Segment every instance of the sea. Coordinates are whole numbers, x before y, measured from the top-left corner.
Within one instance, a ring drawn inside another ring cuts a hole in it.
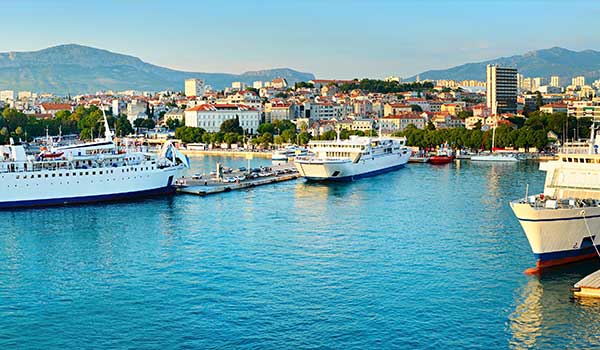
[[[582,277],[600,268],[598,260],[548,270],[536,277],[524,274],[524,270],[536,264],[526,239],[508,204],[510,200],[523,197],[528,184],[529,193],[541,192],[545,175],[534,161],[515,164],[478,164],[463,160],[447,165],[411,164],[397,171],[349,183],[309,183],[303,179],[204,197],[184,195],[116,203],[35,209],[0,211],[0,349],[474,349],[587,349],[600,347],[600,303],[588,300],[574,300],[569,288]],[[209,173],[219,163],[235,168],[249,165],[245,158],[204,156],[193,158],[190,173]],[[270,166],[270,159],[252,159],[250,167]]]

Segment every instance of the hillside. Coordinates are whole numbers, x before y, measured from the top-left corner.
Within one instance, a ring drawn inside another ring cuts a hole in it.
[[[600,78],[600,52],[592,50],[574,51],[557,47],[534,51],[523,54],[507,57],[501,57],[496,59],[474,63],[468,63],[447,69],[433,70],[429,70],[419,74],[420,79],[444,79],[463,80],[468,79],[485,80],[486,70],[486,64],[498,64],[504,66],[517,67],[520,73],[527,77],[541,77],[548,78],[552,75],[557,75],[564,79],[569,79],[574,76],[579,75],[583,75],[590,79],[596,79]],[[410,81],[415,80],[415,76],[406,79]]]
[[[136,57],[111,52],[106,50],[73,44],[57,46],[37,51],[0,53],[0,90],[26,90],[62,94],[91,93],[103,90],[126,90],[130,89],[146,91],[171,90],[182,90],[184,78],[200,78],[218,90],[228,86],[234,81],[240,81],[250,84],[256,80],[271,80],[277,77],[285,77],[290,84],[299,81],[314,79],[314,74],[300,72],[287,68],[252,71],[241,74],[193,72],[178,71],[147,63]]]

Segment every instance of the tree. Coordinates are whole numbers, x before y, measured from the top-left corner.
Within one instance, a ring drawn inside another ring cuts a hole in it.
[[[295,142],[296,137],[296,133],[295,130],[287,129],[286,129],[282,131],[281,136],[282,140],[287,143],[291,143]]]
[[[309,132],[304,131],[299,134],[298,135],[298,143],[301,145],[307,145],[310,140],[310,134],[307,133]]]
[[[153,129],[154,128],[156,124],[154,120],[151,118],[146,118],[145,120],[144,118],[140,126],[143,128],[149,129]]]
[[[482,126],[482,120],[477,120],[477,121],[474,125],[473,130],[481,130]]]
[[[273,136],[271,133],[267,132],[265,132],[258,138],[261,145],[267,146],[273,142]]]
[[[537,91],[536,94],[536,108],[538,111],[543,104],[543,100],[542,95],[540,91]]]
[[[421,107],[421,106],[415,104],[411,104],[410,107],[411,107],[411,111],[414,112],[421,112],[423,111]]]
[[[231,132],[229,132],[224,135],[224,142],[230,145],[238,142],[239,135],[237,133]]]
[[[242,134],[243,130],[240,126],[238,117],[230,119],[229,119],[222,122],[220,126],[220,132],[225,133],[231,133]]]
[[[432,131],[437,129],[436,128],[432,121],[428,121],[428,122],[426,126],[426,130]]]
[[[272,135],[275,131],[273,124],[267,122],[265,123],[260,124],[257,130],[258,134],[271,133]]]
[[[142,118],[138,118],[134,120],[133,125],[135,128],[139,128],[143,126],[142,125],[144,121],[144,119]]]
[[[274,138],[274,143],[280,145],[284,143],[284,140],[282,136],[280,135],[276,135]]]
[[[114,125],[114,129],[115,135],[121,136],[125,136],[133,133],[134,131],[132,126],[127,117],[123,116],[120,116],[115,120]]]
[[[175,130],[182,125],[181,121],[178,119],[169,118],[166,122],[166,124],[169,130]]]

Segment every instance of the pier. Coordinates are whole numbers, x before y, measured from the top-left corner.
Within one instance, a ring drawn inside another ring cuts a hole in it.
[[[600,298],[600,270],[599,270],[585,277],[575,284],[573,290],[574,296],[579,297],[587,297]]]
[[[214,177],[204,179],[204,174],[201,179],[197,177],[185,177],[177,180],[177,192],[181,194],[186,194],[202,196],[226,192],[277,183],[296,179],[300,176],[293,163],[285,164],[264,168],[260,171],[253,171],[249,168],[247,172],[237,171],[233,171],[228,174],[223,175],[222,179],[218,179]],[[240,181],[240,177],[246,178]]]

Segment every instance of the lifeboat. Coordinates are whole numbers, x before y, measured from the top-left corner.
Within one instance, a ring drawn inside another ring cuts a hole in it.
[[[64,154],[64,152],[46,152],[48,151],[40,153],[39,158],[42,159],[54,159],[62,157]]]
[[[436,156],[432,156],[429,158],[429,162],[433,164],[446,164],[451,162],[455,159],[454,155],[434,155]]]

